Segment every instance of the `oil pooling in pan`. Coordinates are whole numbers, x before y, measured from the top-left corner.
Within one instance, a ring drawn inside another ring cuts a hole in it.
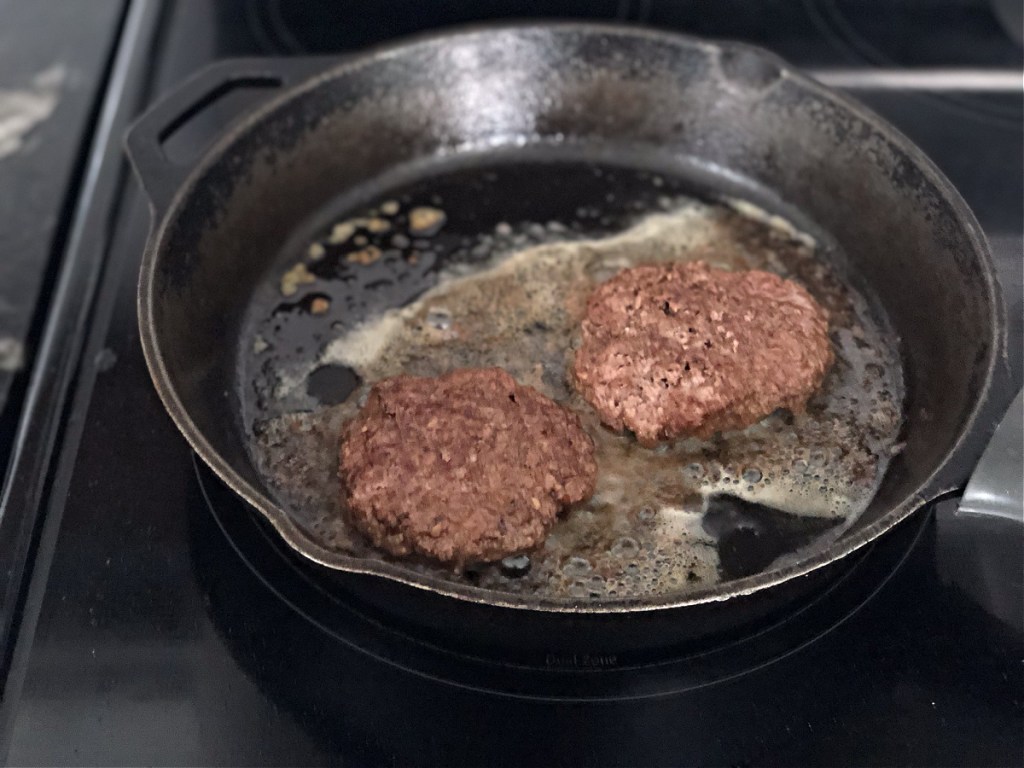
[[[432,273],[434,285],[404,306],[370,312],[357,323],[342,318],[320,346],[306,355],[273,355],[274,347],[288,342],[269,322],[255,327],[261,341],[266,408],[254,424],[256,460],[282,501],[325,546],[361,557],[380,558],[347,524],[340,506],[337,473],[337,437],[341,423],[355,413],[371,382],[397,374],[436,375],[458,367],[497,366],[577,412],[597,445],[598,483],[593,498],[571,510],[552,531],[544,545],[528,555],[458,573],[432,564],[409,562],[411,568],[493,589],[541,598],[619,600],[680,593],[752,572],[819,536],[835,536],[867,507],[895,449],[901,422],[902,382],[895,340],[874,317],[866,300],[844,283],[817,251],[815,239],[746,203],[708,203],[669,188],[660,176],[645,174],[645,205],[618,218],[604,216],[600,205],[584,206],[567,222],[499,222],[465,243]],[[828,309],[837,361],[805,414],[776,413],[746,430],[665,444],[653,450],[640,447],[632,438],[608,431],[568,383],[567,374],[586,298],[595,285],[634,264],[699,258],[727,268],[762,268],[799,281]],[[432,236],[443,232],[444,196],[393,195],[360,213],[408,210],[403,229],[409,230],[414,209],[434,211]],[[401,271],[417,271],[408,250],[430,251],[428,237],[400,231]],[[294,291],[297,303],[322,296],[330,281],[316,278]],[[766,532],[752,557],[738,557],[735,542]],[[318,405],[310,393],[329,401],[332,386],[351,388],[353,394],[337,405]],[[339,253],[340,276],[373,266]],[[594,237],[579,220],[600,224],[611,231]],[[595,167],[590,172],[612,176],[626,172]],[[609,189],[622,189],[622,178],[609,181]]]

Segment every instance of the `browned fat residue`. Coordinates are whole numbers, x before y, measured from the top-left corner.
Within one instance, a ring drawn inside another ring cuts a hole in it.
[[[369,559],[386,560],[351,530],[338,500],[337,447],[340,425],[355,414],[371,383],[400,373],[433,377],[458,367],[503,367],[517,380],[576,410],[597,445],[598,481],[593,497],[570,510],[529,557],[528,570],[484,566],[472,573],[474,585],[525,598],[601,601],[678,596],[719,582],[716,542],[701,526],[704,498],[725,492],[795,514],[844,519],[849,526],[867,506],[896,444],[902,417],[902,378],[895,341],[873,320],[867,304],[815,251],[815,242],[786,225],[743,206],[738,210],[683,200],[677,210],[647,217],[625,232],[599,240],[552,242],[513,252],[496,253],[490,262],[470,272],[450,273],[412,305],[386,313],[332,340],[317,362],[350,366],[364,382],[360,390],[342,405],[270,419],[257,427],[256,455],[261,470],[308,532],[325,548]],[[803,413],[776,412],[748,429],[643,448],[632,437],[608,430],[568,383],[567,372],[579,341],[578,330],[587,297],[595,286],[631,265],[698,259],[730,269],[759,268],[799,281],[828,310],[836,362]],[[442,566],[409,562],[408,569],[463,584],[469,576]]]
[[[314,283],[317,277],[307,269],[306,264],[298,263],[288,270],[282,277],[280,283],[280,289],[283,296],[288,297],[294,296],[298,291],[300,286]]]
[[[437,208],[426,206],[420,206],[409,211],[408,218],[408,226],[410,234],[417,237],[430,237],[440,231],[447,219],[445,212]]]
[[[333,226],[328,236],[328,242],[333,245],[339,245],[346,242],[354,236],[357,230],[357,225],[356,221],[345,221],[337,223]]]
[[[366,266],[378,261],[382,255],[382,251],[377,246],[368,246],[351,252],[346,255],[346,259],[348,262]]]
[[[318,296],[313,298],[310,304],[310,312],[315,315],[325,314],[329,310],[331,302],[329,298]]]

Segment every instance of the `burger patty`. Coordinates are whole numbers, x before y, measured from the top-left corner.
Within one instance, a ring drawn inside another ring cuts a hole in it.
[[[650,447],[660,440],[686,436],[706,437],[716,432],[747,427],[779,408],[800,411],[823,380],[833,360],[826,312],[801,285],[764,271],[727,271],[696,262],[641,266],[624,270],[591,293],[582,325],[581,343],[571,370],[575,386],[609,427],[634,431],[640,443]]]
[[[593,442],[581,427],[577,416],[530,387],[521,386],[501,368],[459,370],[437,378],[400,376],[375,383],[361,412],[343,428],[340,461],[343,501],[355,525],[377,546],[395,555],[419,554],[451,564],[495,560],[533,547],[543,540],[563,507],[586,498],[593,492],[596,476]]]

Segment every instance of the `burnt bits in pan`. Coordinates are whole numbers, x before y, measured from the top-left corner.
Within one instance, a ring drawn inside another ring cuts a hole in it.
[[[342,424],[357,412],[372,382],[400,374],[435,376],[458,367],[502,367],[516,379],[577,411],[596,444],[599,483],[591,499],[574,507],[514,569],[497,564],[454,570],[412,561],[406,567],[501,592],[538,598],[613,602],[686,593],[737,575],[723,565],[722,538],[704,525],[708,499],[724,494],[821,524],[821,536],[835,537],[860,514],[870,500],[898,440],[903,389],[896,341],[872,306],[840,271],[842,256],[820,232],[815,238],[749,204],[708,194],[688,177],[585,162],[551,162],[512,156],[508,162],[441,168],[367,195],[315,220],[303,241],[296,241],[250,314],[249,333],[267,345],[243,361],[242,382],[255,459],[283,505],[324,547],[366,559],[385,559],[346,524],[337,501],[337,446]],[[745,430],[674,441],[652,450],[606,428],[566,381],[586,298],[595,286],[631,265],[695,259],[723,268],[759,268],[798,281],[828,310],[835,363],[804,414],[777,412]],[[374,233],[364,227],[343,243],[328,242],[338,222],[390,216],[390,230]],[[443,222],[431,235],[410,233],[408,213],[421,206],[443,211]],[[316,278],[288,298],[281,295],[280,278],[300,260]],[[329,296],[330,308],[321,316],[304,309],[307,295]],[[331,376],[353,392],[341,403],[320,385]],[[352,248],[379,247],[381,256],[365,263],[347,258]],[[768,567],[780,552],[755,561]]]

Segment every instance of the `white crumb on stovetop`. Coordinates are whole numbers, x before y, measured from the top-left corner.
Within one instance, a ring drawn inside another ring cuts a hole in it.
[[[48,119],[58,104],[60,91],[66,76],[65,68],[60,64],[55,64],[33,76],[29,88],[10,90],[0,90],[0,160],[19,151],[25,146],[25,139],[36,126]]]

